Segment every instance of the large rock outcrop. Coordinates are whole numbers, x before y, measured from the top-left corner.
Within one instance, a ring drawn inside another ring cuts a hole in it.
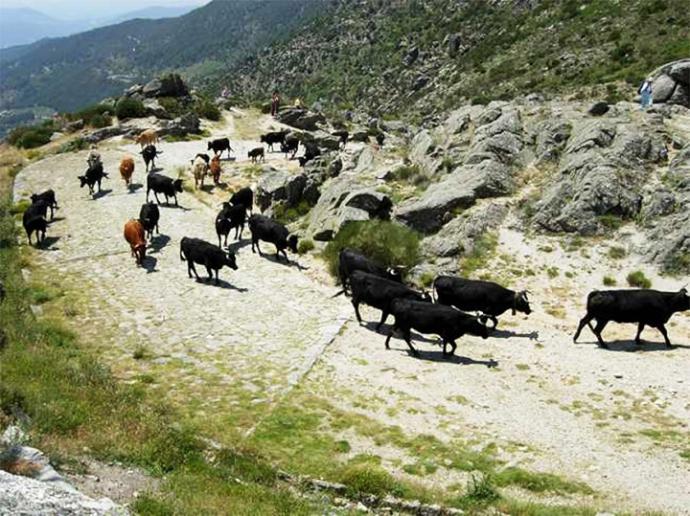
[[[654,103],[658,103],[679,104],[690,108],[690,59],[683,59],[666,64],[652,72],[651,77],[653,78],[652,87]]]
[[[313,131],[318,130],[318,124],[325,124],[326,121],[323,115],[319,113],[315,113],[302,108],[287,108],[280,111],[278,117],[280,122],[302,130]]]

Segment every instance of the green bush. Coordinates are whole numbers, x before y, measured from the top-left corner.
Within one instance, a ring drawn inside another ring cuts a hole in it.
[[[127,97],[119,99],[115,108],[115,114],[120,119],[143,117],[145,114],[145,109],[143,104],[141,101]]]
[[[50,142],[50,138],[55,129],[53,125],[52,121],[47,121],[42,124],[35,126],[21,126],[12,130],[7,137],[7,142],[10,144],[20,148],[30,149],[42,146]]]
[[[112,107],[106,104],[95,104],[73,113],[69,113],[65,115],[68,120],[75,121],[80,119],[84,121],[85,124],[95,128],[105,127],[111,124],[111,117],[105,114],[112,112]]]
[[[165,110],[169,115],[174,116],[178,116],[182,114],[184,110],[181,104],[176,98],[172,97],[161,97],[157,99],[159,103]]]
[[[308,239],[304,239],[306,240],[300,240],[298,246],[298,252],[300,255],[305,254],[310,251],[314,249],[315,246],[313,241]]]
[[[487,506],[497,501],[501,498],[493,483],[492,479],[487,475],[483,475],[479,476],[473,475],[468,483],[466,493],[452,504],[465,509],[474,508],[474,509]]]
[[[652,282],[647,278],[643,272],[638,270],[630,273],[626,279],[628,284],[633,287],[644,288],[649,288],[652,286]]]
[[[615,286],[617,283],[616,279],[610,276],[604,276],[603,279],[603,284],[606,286]]]
[[[218,107],[211,101],[207,99],[201,99],[197,101],[195,107],[195,111],[200,118],[205,118],[209,120],[216,121],[220,120],[221,116],[221,113]]]
[[[351,495],[355,495],[363,493],[377,495],[381,495],[390,493],[399,496],[403,494],[404,490],[386,470],[374,464],[368,463],[360,463],[349,466],[343,473],[341,478],[342,482],[348,486],[348,490]]]
[[[623,247],[615,246],[608,249],[608,256],[613,259],[621,259],[625,257],[626,255],[626,251]]]
[[[69,152],[73,152],[86,149],[89,145],[85,139],[79,137],[66,143],[61,146],[58,152],[61,153]]]
[[[357,221],[346,224],[327,245],[322,255],[328,264],[329,271],[333,276],[337,276],[339,253],[345,247],[356,249],[373,260],[386,267],[401,265],[409,268],[419,263],[419,234],[406,227],[389,221],[372,220],[368,221]]]
[[[98,114],[91,118],[89,125],[94,128],[101,128],[105,127],[110,126],[112,122],[112,118],[110,116]]]

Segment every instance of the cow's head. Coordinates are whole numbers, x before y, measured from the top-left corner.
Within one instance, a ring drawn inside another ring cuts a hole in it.
[[[209,150],[209,151],[213,149],[213,144],[212,142],[208,142],[207,145],[207,150]]]
[[[80,181],[80,187],[82,188],[87,184],[87,180],[86,176],[78,176],[78,178]]]
[[[32,203],[36,203],[39,198],[40,197],[36,194],[32,194],[30,197]]]
[[[262,142],[266,142],[267,144],[267,135],[261,135],[260,137],[260,141]]]
[[[486,319],[482,319],[482,317],[474,317],[470,322],[469,333],[482,337],[484,339],[488,338],[489,334],[489,329],[486,324]]]
[[[512,310],[512,314],[515,315],[516,311],[524,313],[528,315],[531,313],[531,309],[529,303],[527,295],[527,291],[521,291],[515,293],[515,295]]]
[[[178,179],[173,181],[173,186],[175,191],[182,193],[183,192],[182,185],[182,179]]]
[[[295,253],[297,253],[298,236],[294,235],[290,235],[287,240],[287,245],[290,250]]]
[[[687,288],[683,287],[678,292],[674,297],[674,304],[673,309],[676,311],[681,311],[690,310],[690,297],[688,294]]]
[[[403,283],[403,272],[405,268],[402,266],[396,266],[394,267],[389,267],[386,272],[387,272],[388,279],[398,282]]]
[[[231,268],[231,269],[235,270],[239,269],[236,263],[236,259],[234,253],[228,251],[224,264]]]

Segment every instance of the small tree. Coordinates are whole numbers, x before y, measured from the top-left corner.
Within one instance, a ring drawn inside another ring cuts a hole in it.
[[[136,99],[128,97],[123,97],[117,103],[115,109],[116,116],[120,119],[144,117],[145,113],[145,109],[143,103]]]

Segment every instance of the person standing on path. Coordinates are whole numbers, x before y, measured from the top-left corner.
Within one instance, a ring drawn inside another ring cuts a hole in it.
[[[274,90],[272,95],[271,104],[271,115],[275,118],[278,114],[279,107],[280,101],[280,96],[278,91]]]
[[[640,97],[640,101],[641,109],[643,110],[652,105],[653,99],[652,80],[651,78],[647,78],[640,87],[639,91]]]

